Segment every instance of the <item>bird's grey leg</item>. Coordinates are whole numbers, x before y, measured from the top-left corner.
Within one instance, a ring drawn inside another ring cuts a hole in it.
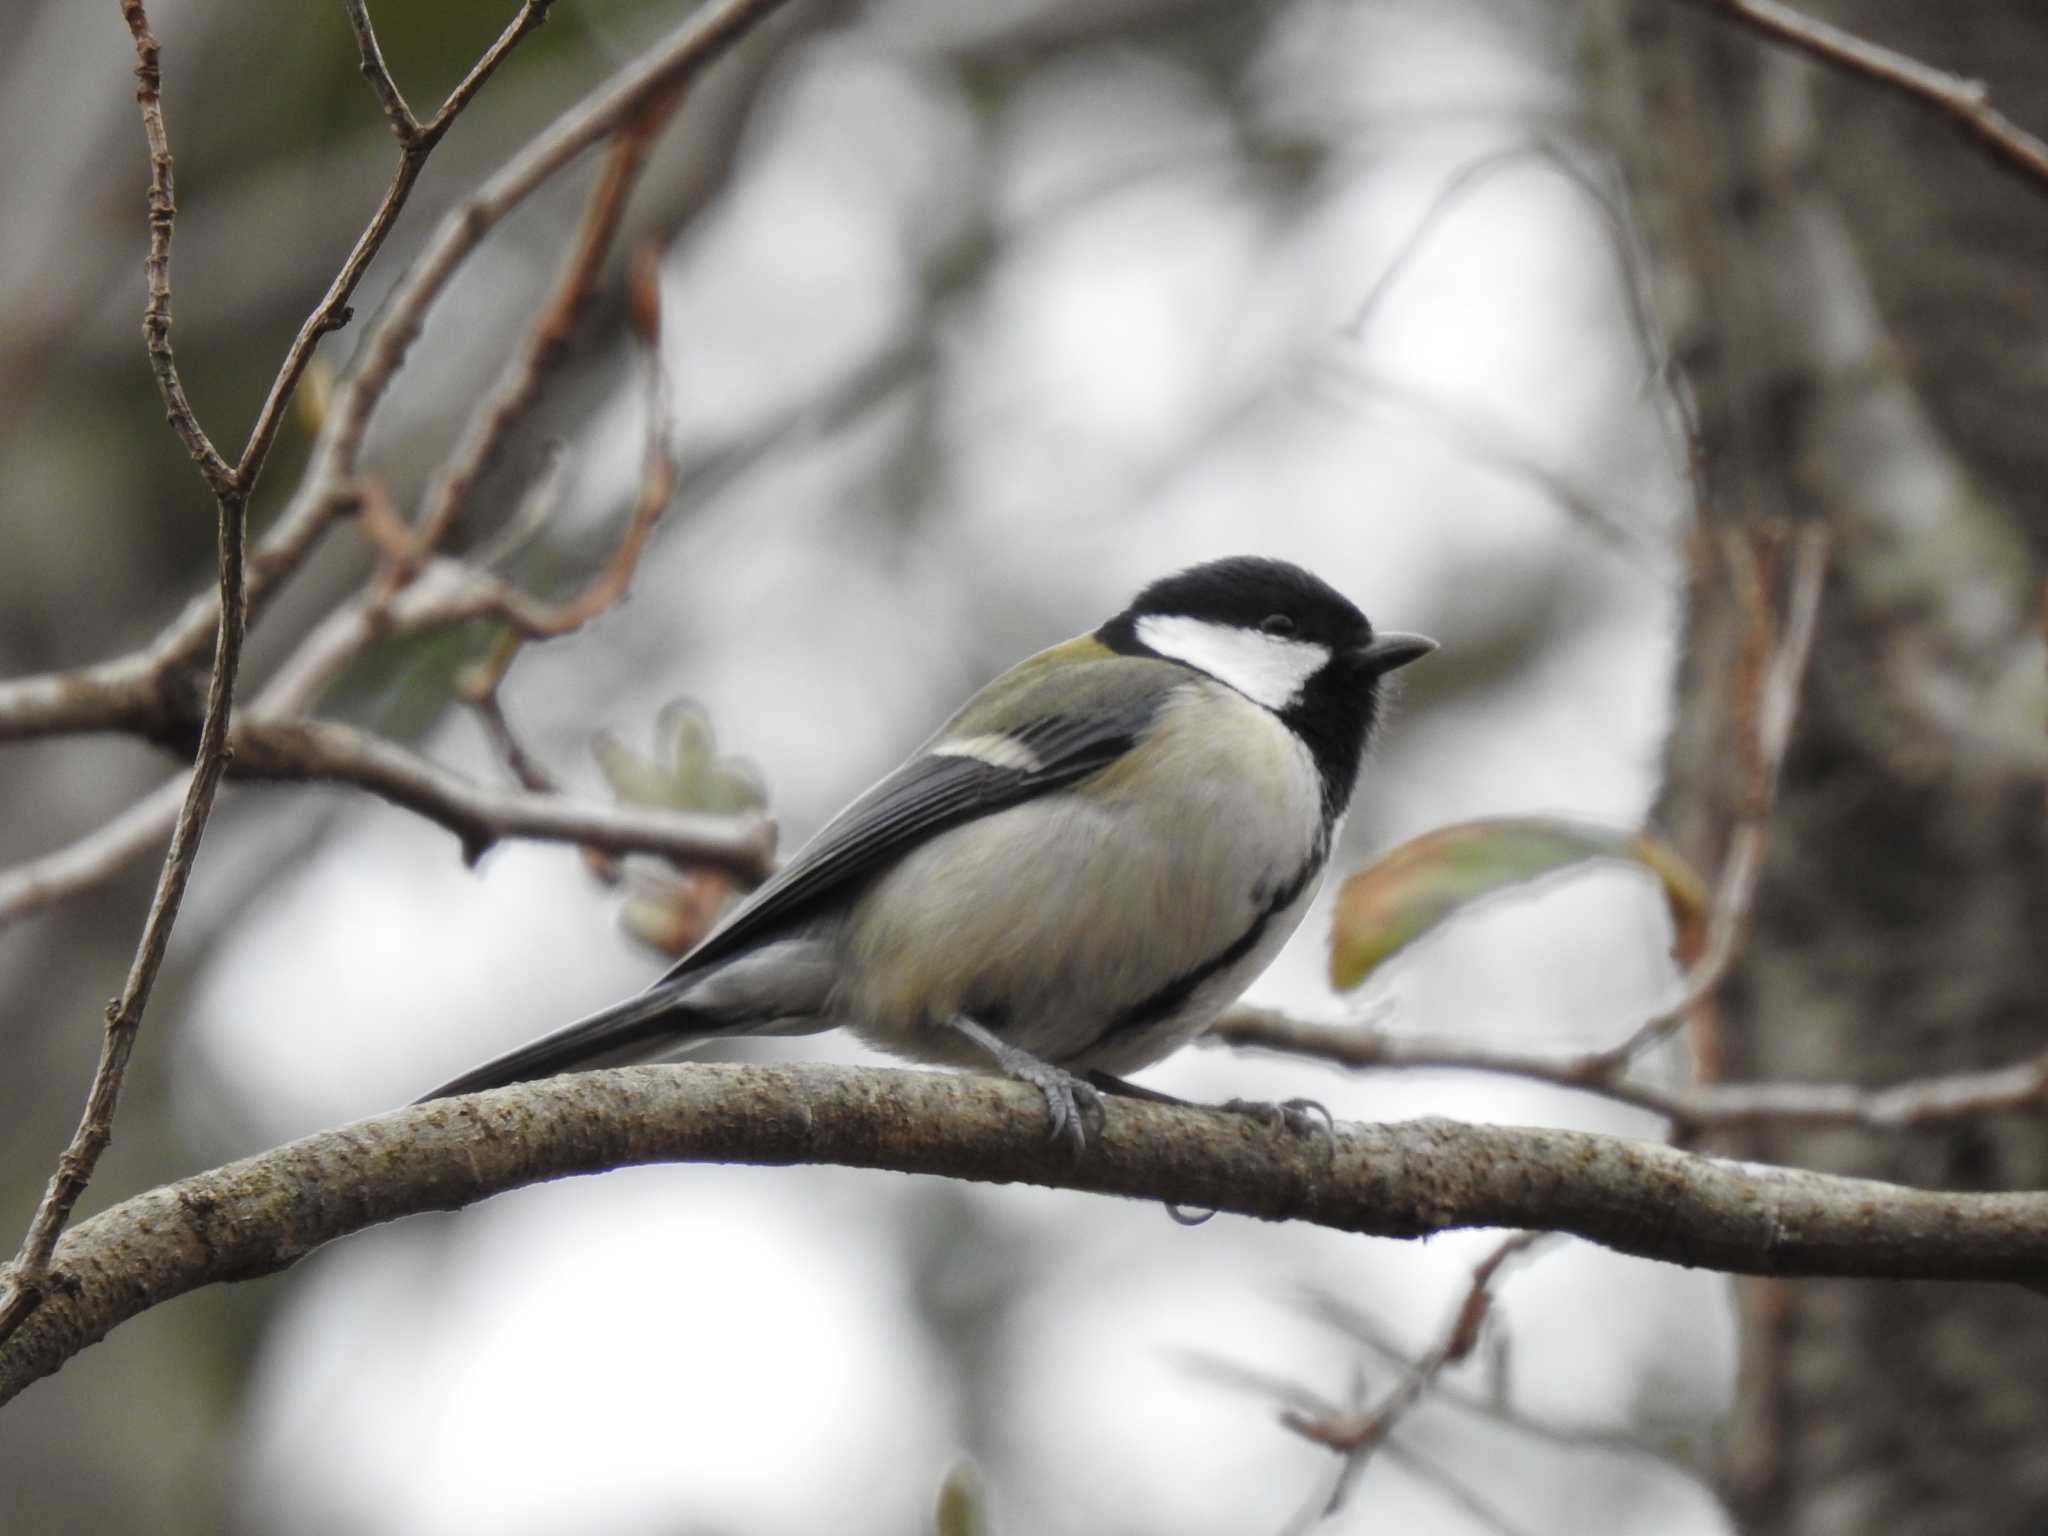
[[[1066,1142],[1077,1160],[1086,1149],[1087,1135],[1084,1116],[1089,1112],[1101,1115],[1101,1094],[1090,1083],[1003,1040],[966,1015],[955,1015],[947,1021],[948,1026],[988,1054],[1002,1074],[1037,1088],[1045,1098],[1050,1124],[1049,1140]]]

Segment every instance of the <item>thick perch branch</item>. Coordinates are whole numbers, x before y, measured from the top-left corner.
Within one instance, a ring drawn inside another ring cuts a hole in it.
[[[1067,1188],[1316,1224],[1372,1236],[1413,1237],[1469,1226],[1565,1231],[1632,1255],[1741,1273],[2035,1281],[2048,1274],[2048,1194],[1931,1193],[1862,1180],[1715,1159],[1650,1143],[1576,1132],[1424,1121],[1343,1127],[1334,1142],[1221,1111],[1117,1100],[1078,1164],[1049,1143],[1036,1090],[995,1078],[876,1068],[695,1064],[576,1074],[401,1110],[317,1135],[138,1196],[75,1227],[59,1245],[45,1302],[0,1350],[0,1403],[149,1307],[205,1285],[283,1270],[333,1238],[419,1211],[455,1209],[534,1182],[633,1164],[686,1161],[840,1165]]]

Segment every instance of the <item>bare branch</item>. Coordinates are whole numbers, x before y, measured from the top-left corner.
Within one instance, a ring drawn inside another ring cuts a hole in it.
[[[2048,1053],[2003,1067],[1922,1078],[1885,1087],[1819,1082],[1706,1083],[1688,1087],[1663,1087],[1615,1071],[1610,1050],[1574,1055],[1515,1051],[1442,1036],[1396,1035],[1372,1029],[1297,1021],[1270,1010],[1239,1008],[1225,1015],[1210,1031],[1211,1038],[1238,1047],[1276,1050],[1354,1069],[1469,1070],[1521,1078],[1595,1095],[1666,1117],[1678,1133],[1760,1124],[1831,1125],[1884,1133],[1951,1120],[2033,1109],[2048,1103]]]
[[[526,36],[547,20],[553,0],[524,0],[518,13],[460,82],[456,85],[431,119],[421,126],[422,135],[430,143],[438,141],[505,60]]]
[[[343,605],[316,626],[239,716],[231,740],[231,779],[277,782],[335,782],[357,786],[451,829],[472,859],[505,837],[578,842],[609,853],[650,853],[680,862],[728,869],[752,883],[770,873],[775,836],[772,822],[578,802],[550,792],[519,795],[484,789],[393,742],[351,727],[303,718],[344,668],[380,637],[420,634],[475,619],[498,619],[519,639],[564,633],[580,610],[587,618],[593,592],[622,590],[631,568],[632,533],[658,512],[656,479],[646,479],[626,539],[584,594],[559,607],[541,602],[488,573],[454,560],[436,558],[387,603],[365,596]],[[181,777],[150,793],[106,826],[38,859],[0,873],[0,927],[111,876],[167,837],[187,778]],[[80,691],[82,701],[30,695],[50,711],[96,705],[127,727],[154,736],[171,730],[179,717],[138,676],[122,686]]]
[[[720,0],[704,8],[636,63],[603,83],[533,140],[505,166],[445,216],[405,278],[394,291],[384,319],[364,349],[359,368],[336,402],[333,431],[326,440],[325,472],[343,483],[354,477],[364,435],[377,408],[448,281],[486,234],[546,181],[596,143],[623,130],[654,103],[685,90],[693,80],[788,0]]]
[[[230,716],[246,621],[245,570],[245,490],[194,421],[177,376],[168,339],[170,305],[168,257],[174,211],[170,177],[171,160],[161,111],[159,49],[139,0],[123,0],[122,9],[138,50],[139,102],[152,164],[149,228],[149,296],[145,308],[144,337],[172,422],[217,498],[219,621],[214,662],[194,763],[143,930],[121,993],[107,1008],[101,1051],[78,1128],[60,1158],[9,1272],[7,1292],[0,1302],[0,1342],[17,1329],[43,1299],[55,1244],[112,1137],[112,1123],[127,1065],[193,868],[220,781],[227,768]]]
[[[1335,1415],[1305,1413],[1295,1409],[1283,1414],[1283,1423],[1300,1435],[1344,1455],[1344,1470],[1334,1485],[1325,1508],[1326,1516],[1340,1509],[1372,1454],[1384,1445],[1402,1419],[1425,1398],[1446,1368],[1465,1359],[1475,1347],[1491,1307],[1493,1282],[1506,1262],[1531,1250],[1549,1234],[1527,1230],[1504,1239],[1478,1264],[1442,1341],[1410,1369],[1399,1384],[1377,1405],[1364,1411]]]
[[[442,225],[441,259],[430,281],[414,280],[371,344],[418,322],[441,286],[488,226],[595,139],[614,132],[628,141],[615,157],[601,204],[611,224],[653,133],[692,79],[780,4],[780,0],[728,0],[693,19],[650,59],[614,78],[559,120],[490,184],[488,201],[460,211]],[[249,714],[274,721],[304,708],[388,621],[401,631],[477,617],[497,617],[525,637],[543,637],[573,630],[621,594],[676,473],[665,451],[658,475],[651,466],[621,547],[581,596],[559,606],[541,602],[482,572],[466,571],[419,602],[403,593],[385,610],[356,605],[313,632]],[[199,708],[190,669],[219,620],[220,602],[212,593],[195,598],[147,649],[71,671],[0,682],[0,740],[115,729],[161,741],[187,740]],[[331,765],[407,763],[426,771],[395,776],[401,802],[435,807],[474,852],[502,835],[572,836],[591,830],[598,848],[642,848],[734,868],[766,867],[758,826],[708,832],[640,827],[600,807],[563,817],[559,804],[512,803],[512,826],[485,828],[464,783],[375,738],[357,738],[378,751],[331,754],[318,760]],[[319,338],[348,320],[347,300],[402,209],[428,150],[513,47],[545,18],[549,0],[530,0],[407,150],[382,203],[320,304],[302,327],[266,399],[236,475],[246,495]],[[361,433],[411,334],[384,351],[386,373],[371,391],[352,386],[339,413],[330,414],[312,474],[248,561],[247,612],[253,614],[341,513],[361,503],[366,487],[352,472]],[[129,809],[113,827],[0,876],[0,923],[103,878],[164,834],[162,792]],[[374,50],[366,11],[350,17]],[[587,224],[584,247],[596,250],[612,237],[594,238]]]
[[[1687,0],[1772,41],[1795,49],[1842,73],[1879,86],[1941,116],[1998,165],[2042,191],[2048,191],[2048,144],[1992,107],[1985,82],[1953,75],[1771,0]]]
[[[121,13],[133,37],[137,55],[138,100],[149,154],[151,175],[148,197],[149,240],[145,265],[148,295],[142,322],[146,351],[171,423],[215,497],[224,499],[237,491],[237,475],[203,431],[185,394],[171,345],[171,296],[169,266],[175,211],[173,169],[161,99],[160,45],[150,31],[142,0],[122,0]]]
[[[646,853],[687,866],[708,866],[730,871],[750,885],[763,880],[774,868],[775,827],[772,820],[699,814],[652,806],[617,806],[572,798],[532,783],[523,791],[488,789],[395,743],[347,725],[327,721],[259,719],[253,711],[238,718],[230,737],[231,780],[277,783],[335,783],[359,788],[455,833],[471,863],[502,839],[574,843],[610,854]],[[92,887],[163,842],[190,782],[183,774],[147,794],[113,820],[62,849],[0,873],[0,928],[41,908]]]
[[[344,8],[357,41],[361,70],[378,100],[402,150],[411,151],[420,137],[420,124],[387,66],[367,10],[366,0],[344,0]]]
[[[0,741],[94,729],[131,729],[128,714],[143,691],[164,688],[175,669],[196,664],[218,629],[218,592],[209,590],[193,598],[147,648],[103,662],[59,673],[0,682]],[[551,0],[529,0],[410,148],[403,149],[385,194],[327,290],[296,335],[265,398],[232,476],[246,494],[253,490],[292,395],[323,336],[348,324],[352,295],[395,224],[432,149],[482,84],[517,44],[544,20]],[[248,558],[248,599],[251,618],[261,613],[268,596],[297,566],[337,516],[354,505],[355,489],[345,480],[315,474],[304,486]],[[150,38],[147,58],[153,70],[156,44]],[[153,190],[152,235],[156,230]]]
[[[520,643],[515,635],[502,634],[491,655],[458,683],[458,691],[475,714],[493,748],[516,783],[528,791],[547,794],[560,792],[556,780],[521,742],[505,711],[499,687]]]
[[[1742,739],[1747,743],[1749,780],[1742,810],[1725,858],[1708,924],[1704,953],[1692,958],[1675,999],[1604,1056],[1606,1072],[1617,1073],[1670,1035],[1711,997],[1732,965],[1746,927],[1764,851],[1768,823],[1813,642],[1828,562],[1829,536],[1824,524],[1806,523],[1796,531],[1787,615],[1779,633],[1761,589],[1753,602],[1751,630],[1758,679]],[[1755,569],[1756,545],[1742,544],[1737,578]]]
[[[572,842],[614,853],[648,852],[685,864],[707,865],[728,870],[755,884],[773,870],[774,825],[767,818],[740,818],[649,807],[620,807],[534,792],[483,787],[383,738],[332,721],[243,721],[234,735],[236,777],[280,782],[321,781],[351,784],[449,829],[462,840],[465,858],[472,863],[503,837]]]
[[[691,1064],[575,1074],[396,1111],[336,1129],[136,1197],[83,1223],[63,1241],[46,1302],[0,1351],[0,1401],[10,1397],[128,1318],[198,1286],[274,1273],[345,1233],[419,1211],[453,1209],[535,1181],[635,1164],[672,1161],[833,1164],[1084,1190],[1401,1238],[1472,1226],[1559,1230],[1641,1257],[1744,1273],[2037,1281],[2048,1274],[2048,1193],[1942,1193],[1703,1156],[1645,1142],[1566,1131],[1464,1125],[1438,1120],[1343,1127],[1336,1138],[1306,1137],[1229,1112],[1116,1100],[1079,1163],[1047,1140],[1042,1098],[1028,1086],[984,1076],[826,1065]]]
[[[162,847],[171,830],[189,784],[189,773],[182,773],[158,786],[114,817],[68,845],[0,873],[0,929],[41,908],[69,898],[108,879],[152,849]]]
[[[110,1138],[121,1085],[229,755],[230,713],[251,600],[245,530],[247,502],[288,400],[322,335],[346,322],[348,296],[388,232],[434,140],[545,8],[545,0],[528,4],[425,131],[419,132],[384,64],[363,5],[349,4],[365,67],[402,139],[401,163],[383,202],[325,297],[301,329],[260,409],[239,465],[230,466],[200,427],[186,396],[171,346],[170,250],[175,214],[172,162],[161,104],[160,49],[140,0],[120,0],[137,52],[138,98],[151,165],[144,341],[170,420],[218,501],[219,588],[212,602],[215,654],[195,754],[152,905],[120,997],[109,1006],[100,1059],[80,1122],[40,1202],[0,1300],[0,1341],[21,1325],[43,1299],[50,1255]],[[145,654],[80,674],[29,680],[0,695],[0,735],[33,728],[36,718],[74,718],[79,705],[117,678],[133,687],[124,703],[131,715],[171,709],[167,685],[178,667],[192,662],[209,617],[202,599]],[[352,494],[316,477],[315,489],[284,517],[258,560],[259,578],[287,571]],[[74,883],[140,844],[157,810],[155,797],[120,820],[118,833],[85,850],[75,844],[59,874]],[[54,886],[46,877],[18,885],[22,900],[39,899]]]
[[[1706,1487],[1712,1484],[1705,1456],[1689,1455],[1640,1430],[1561,1422],[1553,1416],[1521,1410],[1502,1394],[1472,1390],[1440,1377],[1431,1395],[1431,1401],[1490,1421],[1523,1436],[1568,1450],[1587,1450],[1652,1462]],[[1336,1328],[1403,1373],[1414,1369],[1417,1361],[1375,1317],[1335,1295],[1320,1291],[1311,1297],[1316,1310]],[[1332,1412],[1329,1405],[1305,1402],[1310,1411]],[[1304,1402],[1298,1391],[1282,1401]]]
[[[420,124],[410,111],[383,61],[363,0],[345,0],[362,56],[364,70],[385,109],[402,149],[386,193],[327,291],[298,332],[260,410],[237,470],[243,484],[252,490],[289,400],[322,337],[346,325],[353,316],[349,304],[358,283],[391,231],[433,149],[484,82],[518,43],[545,20],[551,0],[526,0],[515,17],[428,124]]]
[[[520,347],[470,421],[461,440],[430,492],[415,543],[422,553],[438,549],[466,505],[479,479],[492,466],[510,435],[533,408],[549,375],[561,364],[623,219],[627,202],[659,133],[680,102],[679,92],[655,97],[616,134],[603,172],[589,199],[572,251]]]

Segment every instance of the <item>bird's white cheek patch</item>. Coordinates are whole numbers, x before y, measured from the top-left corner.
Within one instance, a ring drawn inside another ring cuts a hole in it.
[[[954,756],[971,758],[997,768],[1026,772],[1036,771],[1041,765],[1039,758],[1029,747],[1014,738],[998,734],[981,734],[944,741],[930,749],[933,756]]]
[[[1310,679],[1330,660],[1328,648],[1313,642],[1277,636],[1181,615],[1147,615],[1137,620],[1137,638],[1156,653],[1186,663],[1210,675],[1267,708],[1280,711],[1296,700]]]

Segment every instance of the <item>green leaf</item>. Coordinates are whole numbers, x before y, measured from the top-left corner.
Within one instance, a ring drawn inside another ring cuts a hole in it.
[[[1331,938],[1331,979],[1338,989],[1356,988],[1386,960],[1469,905],[1519,885],[1595,860],[1622,861],[1646,870],[1659,879],[1680,937],[1681,953],[1694,946],[1710,902],[1704,885],[1678,852],[1649,833],[1559,818],[1526,817],[1477,820],[1437,829],[1399,847],[1346,880],[1338,893]]]

